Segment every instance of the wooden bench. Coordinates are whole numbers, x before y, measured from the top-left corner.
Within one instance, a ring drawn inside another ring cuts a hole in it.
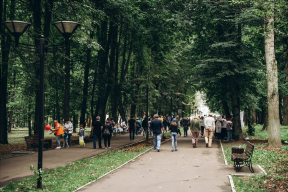
[[[252,173],[254,173],[254,171],[252,165],[252,157],[254,149],[254,145],[253,145],[248,141],[246,145],[246,147],[245,152],[241,154],[237,153],[232,153],[231,158],[232,161],[234,161],[234,166],[237,172],[238,171],[242,168],[242,167],[247,166]]]
[[[28,136],[24,137],[26,142],[27,148],[28,151],[30,148],[34,148],[33,149],[35,152],[36,148],[38,148],[39,144],[39,136],[37,135],[33,136]],[[52,143],[52,139],[45,139],[43,142],[43,146],[47,149],[51,148]]]

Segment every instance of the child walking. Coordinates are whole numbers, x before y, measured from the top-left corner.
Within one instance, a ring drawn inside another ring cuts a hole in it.
[[[78,132],[79,138],[79,144],[81,139],[82,141],[83,139],[84,144],[83,144],[85,148],[85,142],[84,141],[85,135],[85,131],[82,124],[80,126],[79,134]],[[81,147],[81,143],[80,146],[78,147]]]

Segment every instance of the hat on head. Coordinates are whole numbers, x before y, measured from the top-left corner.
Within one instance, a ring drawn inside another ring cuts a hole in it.
[[[173,118],[173,122],[176,122],[176,118]]]

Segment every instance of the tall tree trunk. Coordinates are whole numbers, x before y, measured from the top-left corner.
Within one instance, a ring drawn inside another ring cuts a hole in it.
[[[287,93],[282,95],[283,99],[283,118],[282,125],[288,125],[288,96],[287,92],[285,92]],[[285,38],[285,43],[283,45],[283,49],[285,50],[284,53],[285,62],[284,69],[284,77],[283,81],[286,82],[288,81],[288,56],[287,43],[286,45],[288,38]]]
[[[80,120],[80,124],[83,124],[85,129],[86,124],[85,121],[86,108],[87,106],[88,88],[88,83],[89,71],[91,63],[91,47],[88,47],[87,50],[87,59],[85,67],[84,75],[84,79],[83,96],[81,112]],[[90,44],[93,39],[94,31],[91,31],[90,34],[90,38],[89,42]]]
[[[6,33],[4,28],[2,28],[1,35],[1,40],[2,60],[2,68],[1,73],[2,71],[1,82],[1,89],[0,96],[1,94],[1,99],[0,103],[1,103],[0,109],[1,113],[1,143],[4,144],[8,144],[7,126],[7,87],[8,69],[8,65],[9,55],[10,51],[11,39],[9,35],[8,34],[6,39]],[[14,19],[15,9],[15,0],[11,0],[10,9],[10,20]],[[4,1],[3,10],[3,21],[6,20],[6,9],[7,3],[8,2]]]
[[[231,118],[230,112],[229,108],[228,103],[227,101],[223,99],[222,102],[226,117],[227,118]]]
[[[241,125],[240,114],[240,101],[238,97],[239,91],[239,87],[240,86],[236,85],[235,86],[232,90],[232,107],[233,119],[234,129],[235,139],[240,140],[244,139],[243,138]],[[234,82],[234,80],[232,76],[231,78],[231,82]]]
[[[287,127],[288,123],[288,96],[286,95],[281,96],[283,97],[283,118],[282,125],[286,125]]]
[[[274,16],[270,15],[267,19],[266,23],[265,24],[265,33],[266,31],[265,40],[265,50],[267,81],[267,89],[268,117],[268,125],[269,137],[268,142],[270,146],[275,147],[280,147],[282,146],[281,141],[280,131],[279,110],[279,106],[278,83],[278,78],[277,63],[275,58],[274,25]],[[270,3],[274,4],[274,0]]]
[[[263,120],[263,125],[262,130],[268,130],[268,111],[267,106],[263,106],[262,110]]]
[[[249,107],[250,113],[250,122],[253,127],[254,125],[255,123],[256,125],[256,113],[255,109],[254,109],[251,107]]]

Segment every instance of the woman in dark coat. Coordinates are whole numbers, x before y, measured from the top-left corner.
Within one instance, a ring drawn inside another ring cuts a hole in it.
[[[107,140],[108,142],[108,149],[112,148],[110,146],[110,142],[111,138],[113,135],[113,130],[112,126],[109,121],[109,118],[108,120],[107,118],[106,123],[102,131],[102,136],[104,139],[105,150],[106,148],[107,150]]]

